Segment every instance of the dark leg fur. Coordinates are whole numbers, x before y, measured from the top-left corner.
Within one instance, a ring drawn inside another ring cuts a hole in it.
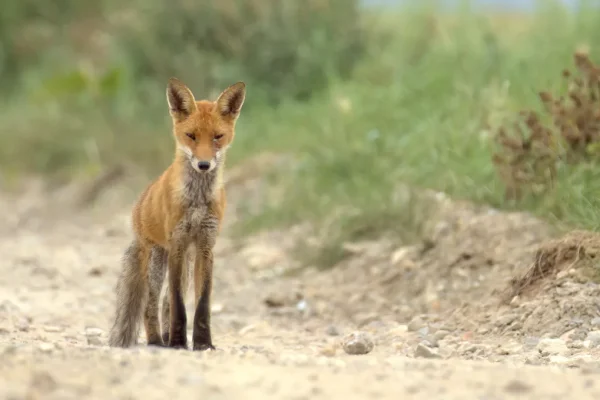
[[[196,307],[193,324],[193,350],[201,351],[211,349],[215,349],[212,343],[210,324],[210,309],[212,286],[213,256],[211,249],[197,249],[194,271],[194,275],[196,302]]]
[[[185,246],[180,242],[174,242],[168,256],[169,297],[170,315],[170,320],[169,339],[168,346],[174,348],[187,348],[187,320],[182,287],[182,274],[184,270],[185,256]]]
[[[166,346],[169,342],[170,322],[170,286],[167,282],[166,289],[166,294],[163,299],[162,310],[161,315],[162,337],[163,342]],[[182,296],[185,302],[185,294],[187,293],[189,280],[188,277],[189,272],[188,270],[187,263],[189,263],[189,260],[185,259],[182,270],[181,284],[182,290]],[[168,258],[168,252],[167,255]]]

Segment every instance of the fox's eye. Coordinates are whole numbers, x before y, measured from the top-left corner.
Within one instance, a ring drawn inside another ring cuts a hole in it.
[[[194,133],[186,133],[186,137],[187,136],[191,139],[195,141],[196,139],[196,137]]]
[[[222,134],[217,134],[214,136],[214,140],[218,140],[222,138],[224,135]]]

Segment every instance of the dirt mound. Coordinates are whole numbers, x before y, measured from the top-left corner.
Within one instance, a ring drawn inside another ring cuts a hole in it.
[[[345,244],[355,254],[328,272],[306,271],[301,280],[304,297],[324,318],[331,320],[349,320],[360,327],[377,320],[390,320],[407,323],[416,317],[442,328],[479,335],[557,337],[567,334],[583,339],[589,331],[600,328],[600,286],[594,282],[600,276],[594,262],[600,249],[600,235],[589,232],[576,231],[558,239],[553,238],[554,232],[548,225],[525,213],[502,213],[492,209],[454,201],[439,196],[438,214],[433,216],[420,243],[405,246],[389,237],[370,242]]]
[[[528,269],[511,281],[504,293],[503,300],[512,304],[513,310],[504,311],[504,320],[509,321],[504,328],[508,331],[517,331],[525,335],[539,336],[544,334],[555,337],[568,333],[583,337],[591,330],[600,327],[600,286],[597,282],[600,275],[596,260],[600,251],[600,235],[594,232],[574,231],[558,239],[549,241],[541,245]],[[511,321],[508,315],[514,315]]]
[[[576,268],[585,273],[591,278],[599,272],[594,266],[595,261],[600,251],[600,235],[594,232],[580,231],[574,231],[561,238],[553,240],[544,244],[537,250],[534,261],[529,269],[523,275],[512,280],[507,296],[508,300],[519,295],[534,295],[548,284],[555,284],[554,279],[561,272]]]
[[[547,225],[524,213],[501,213],[493,209],[478,207],[468,203],[452,201],[437,193],[437,215],[433,215],[426,228],[421,242],[415,245],[404,246],[390,238],[384,238],[375,242],[348,245],[356,254],[325,274],[308,271],[304,281],[320,282],[311,295],[317,300],[335,301],[335,310],[331,310],[331,315],[341,312],[359,324],[370,320],[373,315],[385,316],[401,321],[407,321],[419,314],[455,315],[454,323],[446,316],[446,323],[472,329],[471,323],[457,320],[468,320],[472,317],[465,315],[465,308],[480,310],[498,302],[498,294],[514,276],[527,268],[538,245],[551,236],[550,230]]]

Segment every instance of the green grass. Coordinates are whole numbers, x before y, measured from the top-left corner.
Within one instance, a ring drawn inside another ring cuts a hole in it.
[[[599,166],[583,165],[561,169],[558,184],[551,193],[510,203],[504,200],[504,189],[492,164],[488,125],[498,126],[524,108],[540,108],[537,95],[541,89],[561,94],[564,89],[560,71],[572,65],[572,54],[580,44],[589,46],[592,59],[600,59],[598,48],[600,13],[589,9],[573,15],[545,1],[532,16],[513,15],[491,16],[477,14],[465,8],[450,16],[438,16],[425,7],[415,7],[396,13],[363,15],[366,49],[351,75],[343,80],[328,69],[327,87],[306,100],[278,91],[279,103],[267,102],[269,89],[256,82],[249,85],[247,99],[229,161],[230,168],[264,151],[295,155],[291,167],[274,170],[268,177],[273,192],[261,213],[248,216],[241,227],[246,232],[310,220],[323,230],[324,246],[309,262],[328,267],[344,256],[339,243],[391,232],[408,241],[418,235],[427,213],[422,203],[411,197],[398,200],[398,190],[404,184],[443,191],[453,196],[506,209],[525,209],[551,221],[573,227],[596,229],[600,224]],[[35,104],[31,99],[49,74],[44,70],[32,69],[23,81],[23,90],[0,110],[2,174],[18,174],[24,172],[78,175],[124,159],[143,166],[151,173],[158,173],[171,159],[172,147],[162,76],[141,85],[126,69],[120,72],[119,89],[105,94],[87,91],[76,95],[47,96]],[[291,86],[297,92],[298,82]]]

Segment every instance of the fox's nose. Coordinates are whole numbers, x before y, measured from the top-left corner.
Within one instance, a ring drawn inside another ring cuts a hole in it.
[[[210,167],[210,162],[206,161],[201,161],[199,162],[198,163],[198,168],[201,170],[205,171],[209,169]]]

